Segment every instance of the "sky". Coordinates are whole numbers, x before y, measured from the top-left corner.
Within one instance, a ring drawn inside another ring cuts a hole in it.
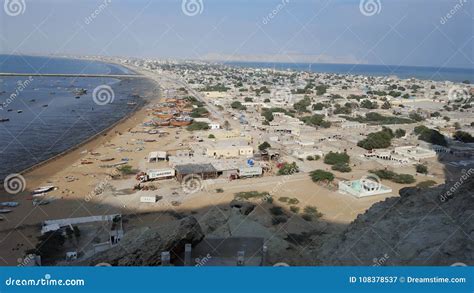
[[[192,59],[230,61],[251,61],[367,64],[474,68],[474,0],[247,0],[0,0],[4,5],[0,12],[0,53],[6,54],[73,55],[99,55],[141,57],[163,59]],[[21,7],[19,14],[10,7],[7,2],[19,2]]]

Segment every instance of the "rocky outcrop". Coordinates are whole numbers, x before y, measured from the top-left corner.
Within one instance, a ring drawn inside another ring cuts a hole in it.
[[[161,227],[153,228],[149,227],[134,229],[127,233],[118,245],[106,251],[95,254],[93,257],[87,260],[82,264],[93,265],[104,262],[116,266],[156,266],[161,265],[161,252],[165,251],[169,251],[173,262],[173,256],[181,254],[184,250],[184,246],[188,243],[195,244],[202,240],[204,235],[197,221],[194,217],[187,217],[183,219]]]
[[[325,265],[451,265],[455,263],[474,264],[474,178],[468,178],[460,183],[459,181],[429,189],[407,188],[400,190],[400,197],[389,198],[382,202],[375,204],[346,228],[341,234],[330,237],[321,244],[312,248],[313,253],[317,256],[318,262]]]

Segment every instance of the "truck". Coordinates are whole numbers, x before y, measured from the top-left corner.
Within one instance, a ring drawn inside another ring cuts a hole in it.
[[[248,166],[246,167],[240,167],[238,170],[238,174],[239,178],[246,178],[260,176],[264,173],[263,172],[262,167],[256,166]]]
[[[144,182],[161,179],[166,179],[173,178],[175,175],[175,170],[171,168],[166,168],[168,169],[158,169],[148,170],[137,175],[137,180],[141,181],[139,182]]]

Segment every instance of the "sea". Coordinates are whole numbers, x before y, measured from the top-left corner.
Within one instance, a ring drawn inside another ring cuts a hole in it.
[[[385,65],[348,64],[299,63],[278,63],[256,62],[226,62],[227,65],[242,67],[259,68],[268,68],[278,70],[309,71],[307,72],[344,74],[370,76],[395,76],[401,79],[407,79],[414,78],[422,80],[445,81],[458,82],[469,81],[474,84],[474,68],[456,68],[434,67],[405,66]]]
[[[150,81],[144,78],[72,77],[0,76],[0,119],[9,120],[0,123],[0,182],[10,174],[19,172],[66,151],[93,136],[98,134],[134,111],[145,103],[144,98],[152,87]],[[0,55],[0,72],[15,73],[72,74],[131,75],[135,73],[122,66],[95,61],[61,58],[12,55]],[[107,88],[113,89],[100,98],[94,99],[93,94],[95,88]],[[78,94],[77,89],[87,90],[86,94]]]

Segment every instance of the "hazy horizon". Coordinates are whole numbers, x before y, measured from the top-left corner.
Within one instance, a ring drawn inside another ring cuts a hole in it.
[[[226,1],[208,0],[97,0],[74,1],[70,0],[16,0],[24,3],[22,12],[13,16],[6,13],[5,6],[0,13],[0,54],[53,55],[69,55],[76,56],[91,55],[186,60],[281,63],[351,64],[460,68],[473,69],[474,26],[465,24],[473,23],[473,1],[461,0],[403,0],[399,1],[385,0],[263,0],[259,1],[239,0]],[[376,6],[361,6],[372,4]]]

